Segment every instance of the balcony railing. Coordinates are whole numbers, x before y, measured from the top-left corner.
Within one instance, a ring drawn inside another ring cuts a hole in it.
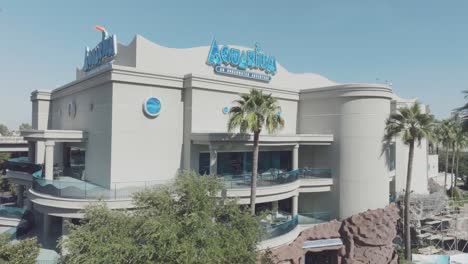
[[[319,211],[315,212],[303,212],[298,214],[298,218],[299,224],[317,224],[327,222],[331,220],[331,212],[329,211]]]
[[[298,225],[298,217],[297,215],[293,217],[293,216],[287,213],[282,212],[281,215],[282,217],[278,219],[279,218],[274,218],[269,220],[265,220],[261,222],[265,231],[263,238],[265,240],[280,236],[290,232]]]
[[[289,183],[294,182],[300,179],[310,179],[331,178],[331,170],[324,168],[304,168],[291,171],[284,171],[273,169],[269,171],[263,173],[259,173],[257,177],[257,187],[264,187],[285,184]],[[227,189],[249,188],[251,184],[251,173],[248,173],[240,175],[225,175],[221,177],[225,187]]]
[[[8,170],[21,172],[28,173],[34,176],[35,177],[41,177],[42,173],[42,165],[38,164],[30,163],[27,157],[21,157],[19,158],[14,158],[7,161],[3,164],[3,168]]]
[[[0,217],[6,218],[10,218],[21,219],[25,213],[27,211],[23,208],[13,207],[1,207],[0,210]]]
[[[131,199],[133,194],[146,188],[153,187],[164,184],[167,182],[159,181],[144,181],[124,182],[112,183],[110,188],[106,188],[89,182],[79,180],[69,177],[64,177],[55,180],[37,179],[33,179],[32,189],[38,193],[45,194],[57,197],[75,199],[98,200],[108,200]]]

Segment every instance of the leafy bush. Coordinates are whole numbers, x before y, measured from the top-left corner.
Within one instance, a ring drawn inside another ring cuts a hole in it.
[[[223,200],[214,197],[221,191],[221,183],[215,177],[205,176],[200,176],[192,172],[183,172],[176,179],[174,185],[148,189],[135,195],[134,202],[138,209],[131,211],[112,211],[103,204],[98,204],[91,206],[85,210],[85,218],[80,225],[71,225],[68,237],[60,241],[60,245],[69,253],[64,260],[65,263],[248,263],[255,263],[257,255],[256,246],[262,236],[262,230],[258,218],[250,215],[248,211],[242,210],[234,200]]]

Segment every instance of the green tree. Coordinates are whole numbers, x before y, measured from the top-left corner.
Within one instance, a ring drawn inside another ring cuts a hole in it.
[[[20,124],[19,128],[20,132],[21,130],[25,130],[32,129],[32,126],[28,123],[23,123],[21,124]]]
[[[0,136],[11,136],[11,133],[7,126],[3,124],[0,124]]]
[[[9,243],[9,240],[7,236],[0,236],[0,263],[21,264],[27,264],[31,263],[32,264],[36,263],[36,259],[39,254],[39,248],[37,244],[36,239],[29,239],[21,240],[16,243]]]
[[[422,138],[430,138],[430,133],[432,128],[433,120],[433,116],[421,112],[421,106],[417,101],[410,107],[400,108],[397,113],[391,115],[386,121],[386,131],[385,138],[388,142],[395,137],[401,137],[404,143],[409,146],[408,164],[407,171],[406,186],[404,200],[404,219],[405,253],[405,258],[411,261],[411,245],[410,222],[409,203],[411,191],[412,172],[414,155],[415,141],[420,145]]]
[[[220,193],[222,185],[219,180],[211,176],[202,177],[193,172],[183,172],[176,179],[173,185],[148,189],[138,193],[134,197],[134,203],[138,209],[129,211],[112,211],[102,204],[93,205],[85,210],[85,216],[80,225],[70,225],[70,232],[68,236],[60,241],[60,245],[69,253],[64,259],[64,263],[202,263],[254,263],[257,255],[256,244],[260,241],[262,230],[257,217],[252,217],[249,212],[241,209],[235,200],[215,198]]]
[[[436,125],[438,126],[437,133],[438,133],[436,136],[440,141],[442,145],[445,149],[445,155],[444,186],[445,191],[447,188],[447,177],[449,166],[449,157],[450,149],[453,145],[456,136],[455,127],[456,127],[455,123],[453,119],[447,119],[440,122]]]
[[[237,104],[229,110],[228,129],[229,132],[234,132],[234,130],[239,129],[241,134],[249,133],[253,133],[254,138],[253,143],[252,168],[250,205],[252,215],[255,215],[256,184],[257,180],[258,168],[259,141],[259,137],[262,130],[265,126],[267,132],[271,134],[276,132],[284,127],[284,119],[280,116],[281,110],[276,99],[270,94],[265,94],[260,90],[252,89],[249,94],[239,95],[242,98],[233,102]]]
[[[468,146],[468,137],[467,133],[463,130],[461,125],[460,125],[456,127],[454,141],[455,151],[454,156],[456,157],[455,170],[455,176],[453,181],[453,185],[451,187],[451,195],[453,199],[454,194],[454,190],[457,186],[457,180],[460,175],[459,172],[459,164],[461,153],[462,152],[464,148]],[[452,170],[453,172],[453,167]]]

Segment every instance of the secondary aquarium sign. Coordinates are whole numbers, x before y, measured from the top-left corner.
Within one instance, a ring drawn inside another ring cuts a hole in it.
[[[83,71],[87,72],[106,62],[110,61],[116,56],[117,52],[117,39],[116,35],[109,36],[105,28],[100,26],[97,26],[94,28],[102,33],[102,39],[100,43],[96,47],[91,50],[87,46],[85,52],[85,58],[84,62]]]
[[[269,56],[261,52],[260,46],[256,43],[254,50],[241,50],[236,48],[232,48],[226,45],[220,47],[215,39],[212,41],[207,60],[207,64],[213,66],[216,73],[261,81],[269,82],[274,74],[277,72],[276,61],[275,56]],[[248,71],[250,70],[257,70],[261,72]]]

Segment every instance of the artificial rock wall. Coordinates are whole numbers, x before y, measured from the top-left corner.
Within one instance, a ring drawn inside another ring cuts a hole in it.
[[[273,259],[275,263],[288,263],[301,264],[305,263],[305,256],[309,251],[314,252],[329,250],[336,250],[338,263],[345,264],[359,264],[363,263],[382,264],[394,264],[398,263],[398,256],[395,251],[392,242],[397,235],[397,231],[396,227],[399,216],[397,207],[393,204],[382,209],[370,210],[350,217],[342,221],[333,221],[326,223],[316,225],[303,231],[293,243],[272,250]],[[302,249],[305,240],[331,239],[329,238],[340,238],[343,242],[343,246],[309,249]]]

